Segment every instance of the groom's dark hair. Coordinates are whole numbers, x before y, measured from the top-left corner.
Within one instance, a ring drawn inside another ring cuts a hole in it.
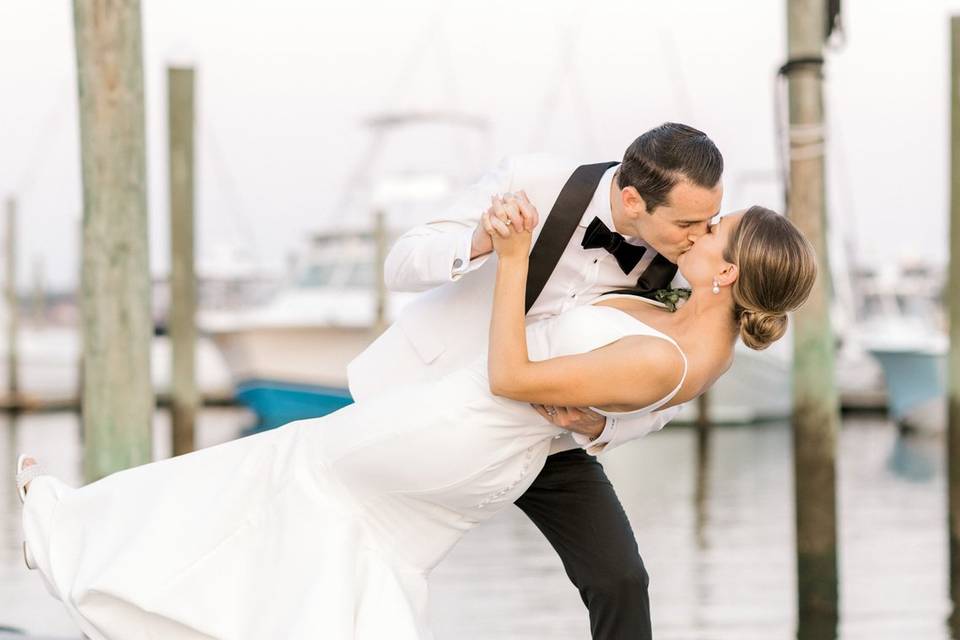
[[[627,149],[617,175],[618,186],[622,189],[632,185],[643,199],[648,213],[667,202],[670,191],[680,180],[686,180],[698,186],[710,189],[717,185],[723,173],[723,158],[718,148],[706,134],[688,125],[667,122],[641,135]]]

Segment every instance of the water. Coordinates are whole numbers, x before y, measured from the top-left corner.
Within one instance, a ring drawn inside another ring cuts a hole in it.
[[[784,424],[715,428],[699,461],[698,433],[692,428],[672,427],[611,453],[603,461],[634,527],[651,579],[651,602],[657,640],[786,640],[796,637],[792,475],[789,428]],[[899,438],[890,423],[874,418],[847,419],[841,434],[838,467],[840,524],[841,614],[837,640],[947,640],[948,593],[943,438],[930,437]],[[434,574],[432,608],[438,640],[589,639],[586,613],[550,546],[517,509],[510,509],[466,537]],[[18,504],[12,481],[0,485],[0,625],[16,626],[36,634],[68,638],[79,636],[65,613],[21,563]],[[74,483],[79,482],[80,452],[78,419],[72,413],[23,416],[14,423],[0,417],[0,477],[12,478],[16,450],[36,452],[51,471]],[[198,442],[205,447],[236,437],[253,418],[239,408],[204,410],[198,425]],[[157,456],[169,455],[169,420],[163,412],[154,421]],[[803,640],[829,640],[831,630],[813,630]]]

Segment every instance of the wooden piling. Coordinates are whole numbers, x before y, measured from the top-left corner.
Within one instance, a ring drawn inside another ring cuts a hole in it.
[[[696,404],[697,408],[696,427],[697,448],[696,459],[697,463],[694,500],[695,504],[695,533],[698,549],[705,549],[707,545],[706,531],[708,522],[710,438],[711,430],[710,402],[709,391],[705,391],[697,397]]]
[[[793,374],[794,413],[792,418],[793,434],[798,587],[798,608],[800,616],[836,616],[838,608],[836,494],[836,449],[839,420],[839,403],[834,378],[834,342],[829,317],[829,276],[826,233],[824,174],[825,162],[822,61],[826,19],[824,0],[788,0],[788,56],[791,61],[799,61],[788,70],[789,106],[790,178],[787,207],[788,215],[814,245],[818,256],[819,277],[807,302],[793,317],[795,338]]]
[[[20,392],[19,377],[18,345],[19,311],[16,283],[17,279],[16,268],[17,205],[15,198],[11,197],[6,202],[5,267],[5,295],[7,318],[6,328],[7,332],[7,357],[6,361],[7,375],[7,397],[15,406]]]
[[[84,472],[89,482],[119,470],[151,461],[151,427],[154,401],[150,375],[150,350],[152,330],[146,199],[144,98],[142,60],[141,6],[139,0],[75,0],[73,5],[79,100],[83,196],[82,341],[84,350],[82,414],[85,441]]]
[[[695,509],[694,530],[697,549],[704,550],[708,548],[708,540],[707,531],[709,523],[709,513],[711,454],[711,430],[709,423],[702,419],[706,414],[705,408],[701,406],[701,413],[697,423],[696,432],[696,466],[694,503]]]
[[[700,394],[697,398],[696,407],[697,405],[697,412],[696,425],[699,431],[707,430],[711,426],[710,405],[710,392],[707,390]]]
[[[193,68],[168,68],[169,180],[171,245],[170,309],[168,329],[172,349],[171,406],[173,445],[173,455],[180,455],[194,450],[196,413],[200,404],[196,378],[196,308],[197,291],[195,271],[194,214],[194,188],[195,74]]]
[[[950,90],[951,110],[950,193],[949,260],[947,292],[955,292],[948,296],[949,330],[950,347],[947,360],[948,392],[947,464],[948,486],[948,528],[950,563],[950,591],[954,607],[951,622],[956,627],[960,627],[960,553],[960,306],[957,302],[957,292],[960,285],[960,16],[953,16],[950,21],[951,38]]]

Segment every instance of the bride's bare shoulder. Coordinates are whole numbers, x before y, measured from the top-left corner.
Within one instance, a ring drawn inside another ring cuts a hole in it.
[[[621,390],[619,402],[600,408],[613,411],[633,411],[653,404],[674,391],[684,378],[685,366],[684,357],[675,345],[661,337],[649,335],[631,335],[607,346],[608,353],[605,383]]]
[[[647,384],[659,379],[665,384],[672,382],[674,387],[683,375],[686,367],[686,359],[679,346],[661,336],[649,335],[633,335],[622,338],[614,344],[622,357],[631,363],[629,368],[639,375],[643,376]]]

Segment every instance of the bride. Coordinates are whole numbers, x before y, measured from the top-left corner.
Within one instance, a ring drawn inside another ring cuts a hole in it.
[[[787,312],[804,303],[817,270],[811,246],[787,219],[766,209],[756,207],[721,218],[677,263],[693,290],[688,302],[673,314],[652,302],[630,295],[611,295],[525,328],[524,303],[530,232],[490,226],[498,261],[488,354],[437,381],[404,387],[321,418],[302,421],[192,453],[119,472],[78,489],[66,486],[23,455],[18,462],[26,559],[90,639],[258,639],[263,638],[408,639],[432,637],[426,623],[427,576],[466,532],[515,500],[534,479],[560,429],[546,422],[530,405],[594,406],[603,413],[651,413],[690,400],[705,390],[731,365],[736,337],[758,350],[784,335]]]

